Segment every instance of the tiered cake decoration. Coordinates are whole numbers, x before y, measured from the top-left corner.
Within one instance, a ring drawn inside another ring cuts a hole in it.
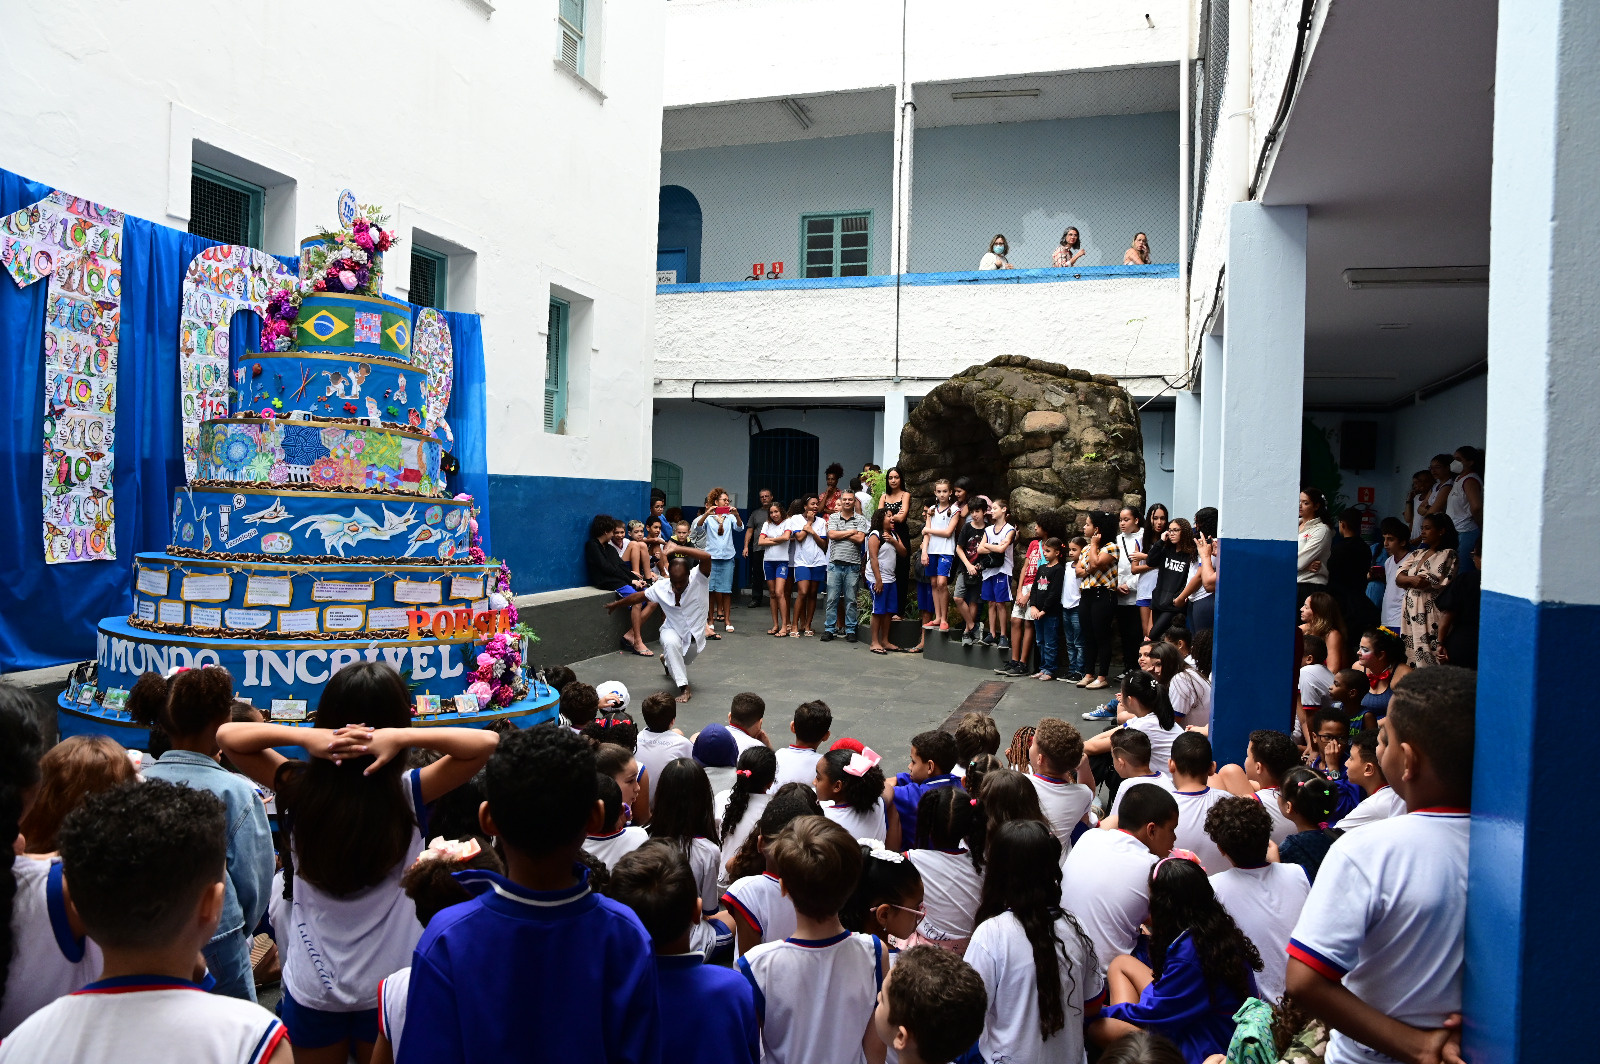
[[[380,294],[382,253],[394,243],[380,213],[341,196],[341,229],[302,241],[299,277],[282,276],[251,305],[262,309],[261,352],[242,352],[228,364],[227,415],[200,419],[190,483],[174,493],[170,548],[135,558],[133,612],[99,624],[97,675],[62,696],[61,733],[109,732],[131,746],[141,741],[119,704],[140,673],[221,663],[234,675],[236,693],[279,720],[308,719],[330,675],[357,660],[388,661],[412,684],[418,723],[486,724],[505,717],[525,726],[556,718],[556,693],[524,673],[522,653],[532,634],[518,624],[506,567],[486,558],[477,541],[474,499],[446,494],[452,436],[444,417],[452,376],[451,342],[441,314],[424,309],[413,324],[411,306]],[[197,362],[227,358],[225,327],[200,338]],[[201,411],[221,404],[202,395],[194,403]]]

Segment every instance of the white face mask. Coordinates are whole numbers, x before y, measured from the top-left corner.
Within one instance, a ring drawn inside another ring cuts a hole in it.
[[[1453,460],[1450,465],[1450,469],[1452,473],[1459,474],[1464,471],[1464,464],[1459,460]]]

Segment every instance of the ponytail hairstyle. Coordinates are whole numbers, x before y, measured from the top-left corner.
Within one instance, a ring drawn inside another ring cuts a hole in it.
[[[1199,958],[1203,977],[1214,1003],[1224,988],[1241,1001],[1250,996],[1250,971],[1261,971],[1263,964],[1258,950],[1216,898],[1203,868],[1187,858],[1171,857],[1157,861],[1150,875],[1150,956],[1154,975],[1159,980],[1172,943],[1185,931],[1189,932]]]
[[[1136,671],[1124,676],[1121,691],[1124,700],[1132,699],[1154,714],[1163,731],[1171,731],[1175,725],[1176,719],[1175,712],[1167,692],[1167,683],[1143,671]],[[1168,643],[1152,649],[1152,654],[1164,649],[1177,657],[1177,650]]]
[[[1080,996],[1072,971],[1066,971],[1069,994],[1062,995],[1062,966],[1067,963],[1065,944],[1056,935],[1055,924],[1063,918],[1077,937],[1087,967],[1097,966],[1095,949],[1073,915],[1061,907],[1060,843],[1045,824],[1031,821],[1012,821],[1001,826],[990,841],[989,863],[975,920],[978,924],[1009,911],[1018,920],[1030,944],[1036,969],[1040,1036],[1046,1040],[1066,1027],[1065,1003],[1075,1003]]]
[[[581,727],[580,733],[597,747],[607,744],[620,746],[630,751],[636,750],[638,731],[636,724],[626,712],[616,712],[608,710],[606,715],[596,717]]]
[[[706,772],[691,758],[676,758],[663,767],[660,778],[653,783],[656,797],[648,830],[651,837],[668,841],[687,858],[696,838],[717,839],[718,833],[713,814],[713,796]]]
[[[876,765],[872,765],[859,775],[845,771],[855,753],[851,750],[835,748],[824,754],[817,766],[832,783],[843,783],[844,788],[838,797],[843,803],[858,813],[868,813],[881,800],[886,782],[883,771]]]
[[[1326,830],[1330,819],[1338,806],[1339,799],[1335,787],[1316,771],[1306,766],[1294,766],[1284,773],[1280,786],[1280,795],[1299,817]]]
[[[746,748],[738,758],[734,779],[718,834],[720,843],[725,843],[743,818],[748,807],[751,795],[765,793],[774,781],[776,772],[776,754],[764,744]]]
[[[980,792],[983,781],[988,773],[998,770],[1002,770],[1006,767],[997,756],[991,753],[980,753],[971,759],[965,767],[965,774],[963,778],[963,786],[969,795],[976,797]]]
[[[404,758],[394,758],[367,775],[374,760],[370,754],[336,763],[323,757],[280,764],[274,780],[283,838],[280,851],[284,872],[283,898],[291,901],[296,875],[337,897],[349,896],[381,882],[405,858],[417,821],[403,791]],[[383,662],[357,662],[334,673],[324,688],[315,713],[316,728],[332,730],[362,724],[374,729],[410,727],[412,700],[406,682],[394,668]]]
[[[985,832],[991,846],[998,829],[1005,823],[1018,820],[1034,821],[1043,824],[1048,824],[1039,802],[1037,790],[1025,774],[1012,770],[995,770],[986,775],[978,797],[986,819]]]
[[[43,749],[43,742],[34,718],[31,698],[19,688],[0,685],[0,837],[13,841],[19,833],[26,793],[40,781],[38,761]],[[5,990],[16,946],[13,931],[12,915],[17,887],[12,868],[17,858],[11,845],[3,848],[4,874],[0,874],[0,1006],[4,1003]]]
[[[876,912],[883,905],[900,905],[910,899],[922,885],[922,878],[915,865],[901,854],[875,848],[864,841],[861,845],[861,873],[853,891],[840,908],[839,918],[845,928],[853,932],[877,935],[885,923]]]
[[[759,874],[767,869],[767,860],[760,847],[763,841],[770,843],[794,820],[802,816],[823,816],[822,809],[810,787],[798,782],[785,783],[770,800],[754,828],[727,865],[729,877],[733,880]]]
[[[470,835],[458,840],[434,839],[402,877],[399,885],[414,902],[419,923],[425,928],[434,916],[443,909],[470,900],[471,896],[465,887],[453,878],[455,872],[475,869],[504,873],[503,863],[487,840]]]
[[[936,849],[952,853],[964,842],[974,869],[981,874],[983,870],[983,855],[986,839],[986,815],[978,799],[959,787],[941,787],[925,791],[918,805],[916,847],[924,849]]]
[[[44,753],[39,762],[39,785],[32,806],[21,819],[20,826],[29,853],[47,853],[58,849],[58,836],[63,820],[90,796],[136,779],[136,772],[125,748],[106,735],[77,735],[65,739]]]

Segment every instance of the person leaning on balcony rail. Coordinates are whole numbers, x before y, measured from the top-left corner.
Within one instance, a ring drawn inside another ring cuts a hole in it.
[[[1137,232],[1134,237],[1131,246],[1125,253],[1123,263],[1125,265],[1146,265],[1151,263],[1151,255],[1148,237],[1144,232]]]
[[[978,268],[982,270],[1013,269],[1013,266],[1006,257],[1009,247],[1007,239],[1003,234],[996,234],[992,240],[988,251],[983,255]]]
[[[1068,227],[1063,233],[1059,246],[1053,251],[1052,258],[1053,266],[1062,268],[1074,266],[1086,255],[1086,250],[1082,246],[1080,233],[1077,227]]]

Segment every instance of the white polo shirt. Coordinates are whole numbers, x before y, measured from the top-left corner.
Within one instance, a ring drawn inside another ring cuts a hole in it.
[[[817,761],[823,756],[820,750],[790,745],[775,751],[777,766],[773,787],[774,790],[786,783],[796,782],[811,786],[815,779]]]
[[[727,882],[726,864],[732,859],[754,828],[770,799],[770,794],[750,794],[745,810],[733,829],[722,842],[720,848],[721,865],[719,869],[719,881]],[[720,829],[732,793],[731,789],[718,792],[714,799],[714,819]]]
[[[1205,831],[1205,819],[1211,808],[1232,795],[1225,791],[1204,787],[1197,791],[1179,791],[1174,783],[1173,795],[1180,811],[1175,846],[1192,852],[1199,857],[1207,873],[1214,875],[1233,866]]]
[[[687,737],[672,731],[657,732],[646,729],[638,732],[635,757],[640,766],[648,771],[649,795],[653,800],[654,792],[664,767],[672,761],[681,758],[691,758],[693,745]]]
[[[1144,715],[1132,718],[1123,726],[1146,733],[1151,745],[1150,767],[1164,774],[1167,772],[1172,746],[1176,739],[1184,733],[1185,724],[1176,719],[1171,728],[1163,729],[1155,713],[1151,712]],[[1186,670],[1183,675],[1189,675],[1193,670]],[[1200,683],[1201,689],[1205,685]]]
[[[918,929],[924,937],[937,941],[969,938],[973,931],[976,912],[981,898],[983,877],[973,866],[970,854],[966,849],[951,851],[928,849],[911,849],[905,855],[922,876],[923,898],[926,915]]]
[[[887,817],[883,801],[880,796],[869,810],[863,813],[841,802],[829,802],[823,806],[823,815],[848,831],[853,839],[869,838],[883,841],[886,835]]]
[[[1072,832],[1093,803],[1093,791],[1088,787],[1073,780],[1062,780],[1036,774],[1030,771],[1026,776],[1035,787],[1040,805],[1052,832],[1061,843],[1063,863],[1072,847]]]
[[[745,750],[764,745],[760,740],[750,735],[737,726],[730,723],[725,726],[729,734],[734,740],[736,747],[736,756],[742,754]]]
[[[1404,802],[1391,787],[1385,785],[1364,799],[1333,826],[1343,831],[1349,831],[1353,829],[1405,814],[1407,810]]]
[[[1229,867],[1210,876],[1210,883],[1216,896],[1246,936],[1256,945],[1263,962],[1263,969],[1256,977],[1263,1001],[1276,1002],[1284,994],[1289,940],[1311,887],[1302,865],[1269,863],[1251,868]]]
[[[1107,815],[1109,817],[1118,815],[1123,797],[1131,788],[1137,785],[1152,785],[1173,794],[1174,786],[1165,774],[1157,772],[1152,772],[1148,774],[1123,779]]]
[[[1140,924],[1147,918],[1149,909],[1149,873],[1157,858],[1142,841],[1124,830],[1117,829],[1085,832],[1064,864],[1062,906],[1073,915],[1094,944],[1098,963],[1098,977],[1102,979],[1112,958],[1132,952]]]
[[[1064,946],[1065,963],[1057,952],[1065,1025],[1045,1041],[1040,1036],[1038,1001],[1038,974],[1031,945],[1018,919],[1007,911],[981,923],[974,932],[964,957],[983,980],[989,1001],[979,1045],[984,1060],[1028,1062],[1032,1064],[1081,1064],[1085,1057],[1083,1018],[1086,1006],[1104,994],[1104,976],[1090,963],[1083,939],[1065,916],[1055,921],[1054,933]]]
[[[758,875],[741,878],[730,885],[721,898],[721,903],[743,917],[761,936],[763,942],[775,942],[795,934],[797,922],[792,900],[783,895],[778,878],[770,873],[764,872]]]
[[[619,831],[604,836],[587,836],[582,848],[605,864],[608,869],[612,869],[620,858],[648,841],[649,836],[644,828],[635,826],[626,826]]]
[[[1290,939],[1287,954],[1342,984],[1364,1002],[1411,1026],[1439,1028],[1448,1014],[1461,1010],[1470,815],[1459,810],[1419,810],[1369,825],[1341,837],[1328,852]],[[1335,1030],[1326,1051],[1325,1064],[1389,1064],[1390,1058]]]
[[[99,977],[103,964],[100,947],[90,939],[74,937],[66,910],[60,859],[42,860],[17,855],[11,867],[16,886],[10,915],[14,949],[0,1009],[0,1039],[4,1038],[33,1013],[61,997],[74,992]]]
[[[735,964],[753,987],[765,1063],[773,1064],[847,1064],[864,1060],[863,1039],[872,1019],[879,988],[890,963],[885,945],[875,937],[847,932],[822,940],[787,939],[759,944]]]

